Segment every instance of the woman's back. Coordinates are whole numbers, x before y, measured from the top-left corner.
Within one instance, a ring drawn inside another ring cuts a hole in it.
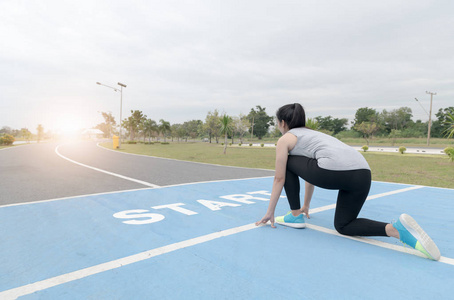
[[[294,148],[288,153],[291,155],[300,155],[316,159],[319,167],[329,170],[343,170],[370,169],[369,165],[362,155],[356,150],[337,139],[329,135],[303,127],[291,129],[289,132],[297,137],[297,142]]]

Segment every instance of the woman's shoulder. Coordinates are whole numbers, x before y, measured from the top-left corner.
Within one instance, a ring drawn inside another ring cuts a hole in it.
[[[294,148],[297,142],[297,136],[293,134],[289,132],[285,133],[278,141],[277,145],[279,146],[283,146],[290,150]]]

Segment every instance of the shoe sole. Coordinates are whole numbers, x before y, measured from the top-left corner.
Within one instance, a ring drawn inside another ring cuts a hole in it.
[[[293,223],[279,222],[277,221],[276,223],[281,225],[286,226],[293,228],[301,229],[306,227],[306,224],[304,223]]]
[[[418,240],[425,250],[431,257],[431,259],[435,260],[439,260],[441,255],[439,249],[433,241],[429,236],[418,224],[412,217],[406,214],[402,214],[399,218],[400,221],[405,228]]]

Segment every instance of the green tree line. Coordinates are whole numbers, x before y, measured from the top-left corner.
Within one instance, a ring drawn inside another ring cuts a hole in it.
[[[204,138],[208,141],[219,143],[220,138],[224,138],[224,144],[227,138],[232,139],[233,144],[236,138],[241,143],[245,137],[261,139],[265,137],[279,137],[280,133],[277,127],[273,116],[268,115],[265,107],[257,105],[246,115],[233,116],[221,115],[217,109],[208,112],[204,120],[192,120],[181,123],[172,124],[160,118],[159,122],[148,118],[139,110],[131,110],[131,115],[122,121],[123,135],[131,140],[139,139],[148,140],[163,138],[165,142],[168,138],[186,141],[193,139]],[[407,107],[391,110],[384,110],[380,112],[373,108],[363,107],[356,110],[354,121],[349,124],[349,120],[345,118],[335,118],[331,116],[319,116],[307,119],[307,126],[337,137],[363,137],[368,144],[373,137],[387,137],[392,139],[413,137],[418,138],[427,137],[428,129],[428,122],[422,122],[421,120],[413,121],[412,110]],[[440,108],[432,121],[431,132],[431,137],[437,138],[452,137],[454,128],[454,107]],[[105,121],[96,127],[106,133],[106,137],[111,136],[114,131],[118,135],[118,128],[116,129],[116,122],[110,113],[102,113]]]

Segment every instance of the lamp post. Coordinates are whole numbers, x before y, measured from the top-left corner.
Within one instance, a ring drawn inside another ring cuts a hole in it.
[[[121,144],[122,128],[122,123],[121,125],[122,119],[122,90],[123,86],[124,88],[128,87],[124,84],[119,82],[117,83],[120,87],[120,89],[103,84],[99,82],[96,82],[96,84],[100,85],[113,89],[115,92],[120,91],[120,122],[119,141],[119,146],[117,147],[121,148]]]

